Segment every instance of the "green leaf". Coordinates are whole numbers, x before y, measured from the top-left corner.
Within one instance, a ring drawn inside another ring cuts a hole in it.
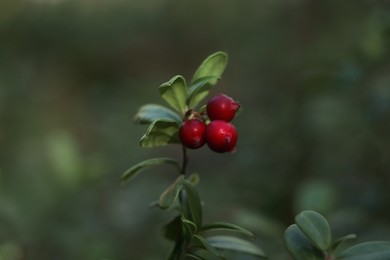
[[[338,255],[336,259],[345,260],[383,260],[390,259],[390,241],[372,241],[358,244],[351,247],[347,249]]]
[[[266,258],[266,257],[263,251],[258,247],[254,244],[246,240],[240,238],[228,236],[214,236],[212,237],[208,237],[207,240],[210,244],[212,246],[219,249],[229,250],[238,252],[252,255],[257,256],[262,258]]]
[[[210,244],[206,239],[199,235],[193,235],[193,240],[192,240],[194,244],[206,250],[211,253],[215,256],[220,258],[221,259],[226,259],[223,255]]]
[[[187,99],[187,103],[190,108],[194,108],[208,95],[211,88],[214,84],[209,83],[214,81],[212,80],[218,79],[217,77],[213,76],[210,77],[205,77],[201,78],[192,84],[188,91]]]
[[[206,77],[215,77],[215,79],[208,82],[212,85],[215,85],[223,73],[226,67],[228,59],[228,55],[224,52],[217,52],[213,54],[212,54],[205,59],[198,68],[195,73],[192,79],[191,83],[193,84],[200,79]]]
[[[333,242],[332,243],[331,247],[330,248],[330,252],[334,252],[343,242],[347,240],[356,239],[357,236],[354,234],[351,234],[344,236],[338,239]]]
[[[186,232],[188,236],[187,236],[189,241],[193,235],[193,234],[197,233],[197,227],[195,223],[189,220],[184,218],[185,217],[181,217],[181,220],[183,228]]]
[[[175,182],[170,185],[161,195],[159,199],[159,206],[163,209],[168,208],[174,203],[177,198],[182,187],[182,182],[184,179],[184,175],[180,175],[175,181]]]
[[[206,259],[192,254],[186,254],[186,258],[184,259],[189,260],[193,259],[196,260],[202,260]]]
[[[166,120],[170,121],[171,120],[175,121],[179,124],[181,124],[182,120],[180,116],[176,113],[168,108],[157,104],[148,104],[141,106],[134,118],[135,123],[142,124],[149,124],[157,120]]]
[[[215,231],[231,230],[236,231],[250,238],[250,239],[254,239],[254,235],[249,231],[239,226],[233,224],[221,222],[216,222],[212,224],[204,225],[201,230],[202,232],[206,231],[210,231],[217,230]]]
[[[324,251],[326,251],[330,247],[331,239],[331,233],[329,225],[326,219],[320,214],[314,211],[303,211],[295,217],[295,221],[298,226],[306,236],[315,246]]]
[[[170,120],[157,120],[152,122],[148,128],[146,132],[140,141],[140,145],[145,148],[155,147],[160,146],[164,146],[168,144],[180,143],[178,135],[179,129],[179,125],[176,121]]]
[[[163,227],[163,233],[165,238],[172,241],[176,241],[179,236],[181,235],[182,231],[181,217],[179,216],[177,216],[171,221]]]
[[[169,256],[165,259],[170,260],[181,260],[182,248],[182,241],[178,239],[175,242],[174,246],[169,254]]]
[[[182,182],[185,192],[182,197],[182,201],[181,202],[182,206],[183,214],[185,218],[190,220],[196,224],[197,230],[201,229],[202,223],[202,216],[203,218],[202,207],[201,202],[198,194],[196,190],[190,182],[186,180]]]
[[[193,250],[188,254],[185,256],[189,255],[197,257],[198,258],[185,258],[188,259],[193,259],[210,260],[220,260],[221,258],[217,256],[216,256],[208,251],[204,249],[200,248],[197,248]]]
[[[177,75],[167,82],[162,84],[159,88],[159,91],[162,98],[171,106],[175,109],[183,114],[187,111],[186,98],[187,100],[187,88],[185,80],[182,76],[178,75]]]
[[[138,163],[127,170],[121,177],[121,182],[124,183],[131,180],[132,179],[138,175],[141,171],[153,166],[164,164],[170,164],[175,166],[180,172],[180,167],[177,161],[171,158],[162,157],[160,158],[154,158],[143,161]]]
[[[285,243],[289,252],[291,253],[296,260],[323,260],[325,256],[324,257],[324,253],[314,246],[311,243],[295,223],[286,229],[284,236]]]

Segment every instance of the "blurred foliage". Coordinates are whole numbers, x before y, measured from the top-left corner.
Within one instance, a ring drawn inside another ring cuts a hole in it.
[[[136,179],[126,187],[120,185],[119,179],[122,172],[136,162],[154,155],[179,156],[179,147],[162,148],[153,151],[139,148],[138,141],[145,129],[131,122],[138,107],[146,102],[159,102],[158,86],[177,73],[187,77],[206,56],[219,49],[229,53],[229,64],[216,92],[223,92],[241,101],[243,112],[235,121],[240,135],[237,153],[226,155],[215,154],[205,149],[191,153],[190,170],[200,173],[201,181],[199,187],[208,221],[221,220],[238,224],[253,230],[259,242],[271,259],[288,259],[282,243],[283,230],[293,222],[293,217],[302,209],[318,210],[328,218],[336,236],[356,232],[359,241],[390,239],[390,192],[390,4],[387,0],[325,1],[296,0],[266,1],[141,1],[1,0],[0,5],[0,176],[0,259],[14,260],[31,259],[162,259],[171,245],[162,238],[159,228],[171,218],[147,207],[176,176],[164,167]]]

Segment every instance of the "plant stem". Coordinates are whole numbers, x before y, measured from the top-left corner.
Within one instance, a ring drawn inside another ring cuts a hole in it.
[[[188,160],[188,154],[187,149],[183,144],[182,147],[182,164],[181,173],[182,175],[186,175]]]

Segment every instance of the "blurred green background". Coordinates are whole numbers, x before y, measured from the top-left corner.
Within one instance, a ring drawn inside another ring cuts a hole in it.
[[[256,243],[264,249],[271,259],[290,259],[282,243],[283,230],[294,221],[293,217],[302,209],[316,209],[329,219],[335,235],[358,234],[358,241],[390,239],[390,2],[385,0],[363,0],[349,1],[331,0],[313,1],[309,0],[173,1],[23,0],[0,0],[0,260],[51,259],[163,259],[172,245],[162,238],[160,228],[173,216],[148,207],[176,177],[169,166],[147,171],[127,185],[121,187],[119,179],[123,171],[139,161],[155,156],[171,156],[180,159],[180,148],[175,146],[150,150],[140,148],[137,143],[146,128],[132,124],[133,116],[141,105],[148,103],[164,104],[158,93],[158,86],[178,73],[189,79],[203,58],[220,49],[229,53],[229,66],[213,93],[225,93],[240,101],[244,109],[234,122],[240,134],[237,154],[215,154],[206,148],[191,152],[190,171],[199,172],[202,180],[198,187],[204,203],[206,221],[226,221],[241,225],[256,233]],[[230,259],[249,259],[233,254]]]

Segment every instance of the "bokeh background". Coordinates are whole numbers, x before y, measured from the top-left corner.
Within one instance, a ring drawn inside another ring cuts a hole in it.
[[[304,209],[319,210],[330,222],[335,236],[357,233],[359,242],[370,240],[390,240],[390,4],[387,0],[324,1],[296,0],[187,1],[57,0],[0,0],[0,260],[55,259],[111,260],[144,259],[163,259],[172,245],[162,238],[160,229],[173,215],[148,207],[177,175],[165,166],[145,172],[127,185],[121,186],[119,180],[122,173],[134,163],[155,156],[171,156],[180,159],[180,148],[176,146],[153,149],[141,149],[137,144],[146,127],[134,125],[132,121],[138,107],[146,103],[164,104],[158,93],[158,86],[178,73],[189,79],[203,58],[220,49],[229,53],[229,64],[222,79],[212,92],[229,94],[241,102],[244,111],[234,121],[240,133],[237,152],[233,154],[215,154],[205,148],[191,152],[190,171],[201,173],[201,182],[198,188],[204,202],[206,222],[225,221],[241,225],[256,233],[256,242],[273,259],[290,259],[283,245],[283,233],[298,212]],[[232,254],[231,259],[249,259]]]

